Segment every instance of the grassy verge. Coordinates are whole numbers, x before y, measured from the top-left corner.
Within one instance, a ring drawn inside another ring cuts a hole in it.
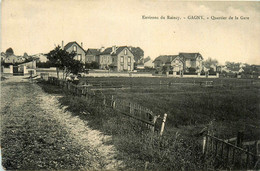
[[[52,85],[40,83],[40,85],[46,93],[63,94],[64,96],[59,99],[61,105],[68,106],[67,110],[68,110],[77,115],[82,119],[88,120],[89,126],[93,128],[101,131],[108,135],[112,135],[112,139],[111,144],[113,144],[119,152],[118,159],[125,161],[126,169],[136,169],[143,170],[147,162],[147,169],[152,170],[176,170],[187,169],[191,170],[198,169],[202,166],[201,153],[201,148],[198,142],[198,137],[189,137],[189,138],[182,136],[174,129],[166,131],[164,137],[160,137],[157,132],[155,134],[151,134],[145,126],[139,122],[118,113],[109,108],[105,108],[102,106],[97,105],[97,103],[88,101],[85,98],[77,97],[62,92],[60,88]]]

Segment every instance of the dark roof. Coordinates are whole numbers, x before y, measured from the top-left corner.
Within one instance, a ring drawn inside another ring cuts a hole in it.
[[[85,50],[75,41],[67,43],[64,47],[64,50],[67,50],[69,48],[75,43],[85,52]]]
[[[203,60],[203,58],[200,53],[179,53],[179,56],[181,56],[185,58],[186,59],[195,59],[198,57],[196,56],[201,56],[202,58]]]
[[[132,53],[130,49],[126,46],[119,46],[121,47],[116,47],[116,53],[111,54],[112,50],[112,47],[106,48],[102,53],[101,51],[100,55],[105,55],[109,54],[113,55],[117,55],[125,48],[126,48]]]
[[[88,53],[88,52],[92,55],[99,55],[100,53],[99,49],[89,49],[85,52]]]
[[[162,55],[158,57],[154,60],[154,62],[157,61],[162,61],[164,63],[169,63],[173,61],[177,56],[178,58],[178,55]]]

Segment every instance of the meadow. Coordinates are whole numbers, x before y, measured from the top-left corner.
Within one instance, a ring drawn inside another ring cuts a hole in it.
[[[128,169],[144,169],[144,165],[147,163],[147,169],[154,170],[158,169],[167,170],[180,170],[187,169],[192,170],[204,169],[201,143],[202,143],[201,131],[208,129],[215,136],[224,139],[228,139],[236,136],[238,131],[244,131],[244,140],[255,140],[260,139],[259,120],[259,111],[260,96],[259,92],[260,84],[259,80],[245,79],[221,79],[177,78],[120,78],[116,77],[104,78],[93,78],[89,77],[80,79],[80,85],[85,83],[93,85],[91,89],[97,93],[101,92],[107,97],[114,96],[114,98],[124,101],[137,103],[152,110],[154,114],[163,116],[164,112],[168,114],[166,125],[163,137],[157,136],[161,125],[156,125],[156,132],[153,134],[137,121],[133,120],[110,109],[102,107],[102,105],[94,104],[81,97],[76,97],[68,94],[60,99],[61,104],[68,107],[68,109],[81,117],[89,121],[90,126],[112,136],[113,138],[111,143],[119,150],[119,159],[125,161]],[[53,86],[43,86],[43,89],[50,93],[64,93]],[[83,114],[86,110],[89,115]],[[206,86],[206,81],[211,83]],[[209,168],[216,168],[213,165]]]
[[[243,130],[247,136],[244,138],[249,139],[256,138],[260,139],[260,135],[256,128],[259,124],[259,103],[260,101],[259,96],[260,80],[238,79],[214,79],[180,78],[114,78],[85,78],[80,81],[84,83],[86,79],[89,84],[97,85],[94,86],[100,88],[95,91],[102,91],[103,94],[108,95],[112,95],[116,98],[121,100],[134,102],[150,109],[157,115],[163,116],[164,112],[168,114],[166,128],[168,129],[189,126],[199,126],[203,127],[213,121],[216,127],[216,135],[218,135],[222,138],[227,138],[236,136],[237,131]],[[205,86],[206,82],[212,82],[210,86]],[[121,87],[123,88],[110,89],[113,87]]]

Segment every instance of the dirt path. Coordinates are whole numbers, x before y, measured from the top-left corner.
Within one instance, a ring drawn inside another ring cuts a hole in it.
[[[11,77],[1,83],[1,135],[2,163],[5,168],[9,170],[18,169],[28,170],[51,169],[79,169],[98,170],[102,169],[109,170],[116,170],[124,168],[122,162],[116,160],[116,152],[113,146],[103,144],[109,141],[111,137],[103,135],[101,132],[88,128],[87,122],[82,120],[61,108],[57,97],[46,93],[37,85],[21,77]]]

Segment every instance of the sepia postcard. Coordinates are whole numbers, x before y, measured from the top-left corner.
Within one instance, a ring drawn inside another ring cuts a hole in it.
[[[1,7],[0,22],[1,79],[0,156],[0,170],[260,170],[260,165],[260,5],[260,1],[186,1],[162,0],[0,0]]]

